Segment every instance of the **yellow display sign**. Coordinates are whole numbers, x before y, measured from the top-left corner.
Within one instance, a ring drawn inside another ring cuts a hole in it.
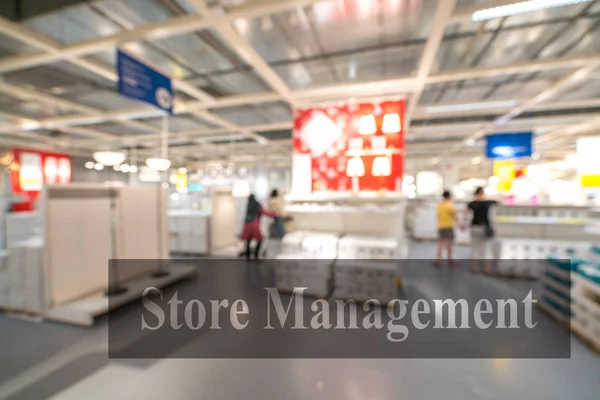
[[[176,179],[176,190],[179,192],[186,192],[188,189],[187,173],[178,173]]]
[[[585,188],[595,188],[600,187],[600,174],[596,174],[594,175],[583,175],[579,178],[581,178],[581,186]]]
[[[516,176],[516,166],[514,161],[510,160],[504,160],[500,161],[494,161],[494,174],[498,179],[497,188],[499,192],[504,192],[509,191],[512,187],[512,183]]]

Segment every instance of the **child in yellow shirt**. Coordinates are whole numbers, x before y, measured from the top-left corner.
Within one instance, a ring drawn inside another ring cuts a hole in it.
[[[443,250],[446,249],[450,266],[456,266],[455,262],[452,259],[452,250],[454,238],[454,228],[456,219],[455,212],[455,206],[451,198],[450,192],[446,190],[442,194],[443,200],[437,205],[437,222],[438,234],[437,257],[436,261],[434,263],[435,266],[439,266],[441,261]]]

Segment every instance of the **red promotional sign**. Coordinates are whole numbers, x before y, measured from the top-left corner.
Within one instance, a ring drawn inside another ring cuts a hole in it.
[[[293,135],[293,148],[295,153],[310,155],[312,160],[311,178],[312,182],[312,191],[400,191],[404,157],[404,124],[405,100],[395,100],[380,102],[356,103],[300,109],[295,112]]]
[[[11,172],[11,183],[12,191],[16,194],[24,196],[29,200],[25,202],[13,205],[13,211],[29,211],[34,209],[34,203],[38,196],[44,184],[63,184],[70,183],[72,179],[72,169],[71,157],[67,154],[47,152],[25,149],[12,149],[15,162],[19,165],[19,169]]]

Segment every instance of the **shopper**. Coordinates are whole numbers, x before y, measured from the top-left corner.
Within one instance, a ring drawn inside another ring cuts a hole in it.
[[[277,189],[273,189],[270,196],[269,201],[269,209],[276,214],[271,225],[270,233],[270,237],[278,239],[282,238],[286,234],[286,229],[285,224],[286,218],[284,215],[283,209],[280,197]]]
[[[456,218],[455,211],[455,206],[451,198],[451,193],[447,190],[442,193],[442,201],[438,204],[437,209],[438,244],[437,247],[437,258],[433,265],[440,266],[444,248],[446,250],[450,267],[458,265],[452,260],[452,250],[454,238],[454,230]]]
[[[266,215],[273,218],[277,216],[276,214],[263,208],[260,203],[256,199],[252,193],[248,199],[244,226],[240,239],[246,242],[246,249],[245,256],[249,261],[251,254],[251,243],[253,239],[257,242],[253,252],[255,260],[259,258],[259,253],[263,238],[260,228],[260,220],[262,215]]]
[[[492,269],[491,262],[488,258],[491,251],[490,247],[494,236],[494,230],[491,222],[490,213],[490,208],[498,202],[486,199],[483,187],[478,187],[475,191],[473,201],[469,203],[467,208],[464,213],[464,217],[463,221],[467,222],[470,218],[471,248],[471,272],[476,273],[479,271],[479,263],[483,259],[484,267],[483,272],[487,274],[492,273]],[[461,228],[464,229],[464,223]]]

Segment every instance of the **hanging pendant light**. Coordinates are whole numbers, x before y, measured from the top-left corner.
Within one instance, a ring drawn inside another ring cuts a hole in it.
[[[165,158],[155,157],[157,158],[148,158],[146,161],[146,165],[151,169],[156,171],[161,172],[165,171],[169,169],[171,165],[171,161],[169,159]]]
[[[95,152],[93,155],[94,160],[99,163],[105,166],[113,166],[121,164],[126,158],[126,154],[122,152],[106,151],[99,152]]]

